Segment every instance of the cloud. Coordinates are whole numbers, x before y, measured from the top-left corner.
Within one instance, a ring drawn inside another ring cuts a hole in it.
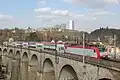
[[[63,17],[67,18],[65,17],[70,18],[78,18],[87,17],[91,17],[92,15],[92,17],[96,16],[100,16],[111,15],[116,15],[116,13],[111,12],[99,9],[95,9],[91,10],[93,9],[87,11],[87,12],[83,14],[72,12],[69,11],[64,9],[65,10],[61,9],[54,9],[49,7],[46,7],[42,8],[38,8],[33,10],[39,15],[36,17],[44,17],[48,18],[46,17],[50,18],[51,16],[51,18],[55,17],[53,18],[58,17]]]
[[[102,8],[106,6],[106,5],[113,4],[120,4],[120,0],[63,0],[66,2],[72,4],[70,3],[77,5],[84,6],[92,8]]]
[[[50,19],[54,21],[60,21],[60,20],[64,22],[65,21],[69,21],[67,20],[81,18],[81,20],[83,16],[84,18],[84,14],[79,14],[81,13],[77,14],[79,13],[74,13],[64,9],[55,9],[47,7],[43,8],[38,8],[33,10],[37,13],[37,16],[36,17],[43,20],[45,19],[45,20],[49,19],[50,20]],[[51,21],[49,21],[49,22],[50,22]]]
[[[36,16],[37,20],[40,20],[38,21],[46,24],[52,24],[50,25],[54,24],[65,23],[69,20],[72,19],[74,19],[77,15],[76,16],[71,12],[67,10],[61,9],[57,9],[46,7],[42,8],[38,8],[33,10],[36,12]]]
[[[9,28],[10,27],[19,26],[23,24],[22,19],[21,21],[10,15],[5,14],[1,13],[0,14],[0,27],[4,28],[2,27],[8,27]]]
[[[47,7],[43,8],[39,8],[33,10],[36,12],[47,13],[48,13],[52,11],[51,8]]]
[[[109,15],[116,15],[116,13],[111,12],[103,10],[91,10],[93,11],[88,11],[90,16],[96,16]]]
[[[37,16],[36,17],[43,22],[50,23],[50,24],[55,23],[57,24],[57,22],[65,22],[69,20],[74,18],[75,17],[72,13],[67,10],[57,9],[50,8],[48,7],[44,7],[46,8],[42,8],[34,9],[34,10],[37,14]]]
[[[90,20],[96,20],[98,18],[94,17]]]
[[[12,23],[13,17],[12,16],[0,13],[0,27],[6,27],[11,26],[13,22]]]
[[[37,2],[40,4],[44,4],[45,6],[46,2],[46,1],[41,0]]]
[[[48,14],[49,15],[62,16],[71,16],[71,13],[67,10],[58,10],[47,7],[43,8],[39,8],[34,10],[34,11],[39,13],[40,14],[44,14],[44,15]]]
[[[0,15],[0,22],[3,21],[1,22],[6,21],[10,21],[13,17],[9,15],[1,14]]]
[[[55,20],[61,19],[66,20],[73,19],[77,19],[81,20],[79,19],[84,20],[93,20],[98,19],[96,18],[100,16],[111,15],[115,15],[115,13],[110,12],[98,9],[86,11],[88,12],[83,14],[71,12],[67,10],[59,9],[54,9],[49,7],[45,7],[43,8],[38,8],[33,10],[37,13],[37,16],[35,17],[42,19],[57,19]]]
[[[37,6],[38,7],[43,6],[47,5],[47,4],[46,0],[37,0],[37,4],[36,2]]]
[[[105,2],[103,3],[114,4],[119,4],[120,2],[120,0],[102,0]]]
[[[35,14],[36,12],[36,17],[38,20],[38,22],[42,22],[41,23],[46,25],[47,23],[47,25],[51,24],[52,25],[56,24],[67,23],[69,19],[70,20],[74,20],[75,22],[75,26],[78,27],[78,25],[84,26],[84,25],[88,26],[92,24],[98,25],[94,23],[96,23],[97,20],[98,22],[99,23],[101,19],[105,16],[111,16],[109,17],[116,15],[115,13],[103,10],[98,9],[94,9],[88,10],[85,12],[81,14],[80,12],[77,13],[73,12],[63,9],[58,9],[47,7],[42,7],[44,8],[40,8],[34,9]]]

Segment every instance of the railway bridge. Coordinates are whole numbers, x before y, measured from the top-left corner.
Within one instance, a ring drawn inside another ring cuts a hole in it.
[[[85,57],[85,61],[83,64],[83,57],[81,56],[65,53],[66,54],[61,54],[54,51],[40,51],[36,49],[21,48],[15,47],[7,47],[1,46],[0,49],[0,53],[2,57],[2,62],[5,67],[6,65],[7,71],[7,75],[11,76],[9,78],[11,80],[120,80],[120,62],[118,61],[101,60],[93,59],[95,58]]]

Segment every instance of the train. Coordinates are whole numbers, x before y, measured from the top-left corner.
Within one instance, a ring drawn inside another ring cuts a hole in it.
[[[79,55],[83,55],[96,58],[98,59],[103,58],[107,58],[109,53],[109,51],[106,47],[102,46],[96,47],[97,46],[92,46],[86,45],[83,49],[83,45],[72,45],[68,43],[57,43],[57,46],[56,44],[57,47],[56,48],[57,52],[62,53],[67,53]],[[41,49],[47,50],[45,49],[51,50],[55,50],[55,45],[56,43],[41,43],[40,45],[44,47]]]
[[[89,45],[85,45],[84,49],[82,45],[72,45],[68,43],[64,42],[22,42],[22,44],[20,43],[15,44],[17,45],[21,45],[23,47],[35,48],[41,51],[49,50],[53,51],[57,50],[57,52],[62,54],[67,53],[78,55],[83,55],[96,58],[98,59],[103,58],[107,58],[109,53],[109,51],[106,47],[102,46]]]

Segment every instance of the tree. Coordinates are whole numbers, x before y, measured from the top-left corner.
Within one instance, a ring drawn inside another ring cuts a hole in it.
[[[106,29],[109,29],[107,25]]]
[[[40,41],[39,37],[37,36],[36,32],[32,32],[34,33],[30,33],[29,36],[26,37],[26,41]]]

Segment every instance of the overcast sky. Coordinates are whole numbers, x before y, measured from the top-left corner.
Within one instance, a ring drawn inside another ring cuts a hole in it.
[[[96,29],[97,28],[101,27],[108,26],[115,28],[120,28],[120,0],[1,0],[0,3],[0,28],[14,28],[15,26],[20,28],[24,28],[28,26],[30,26],[33,28],[37,28],[45,26],[57,24],[66,23],[71,19],[75,21],[75,29],[83,30],[85,31],[89,31],[89,32]]]

